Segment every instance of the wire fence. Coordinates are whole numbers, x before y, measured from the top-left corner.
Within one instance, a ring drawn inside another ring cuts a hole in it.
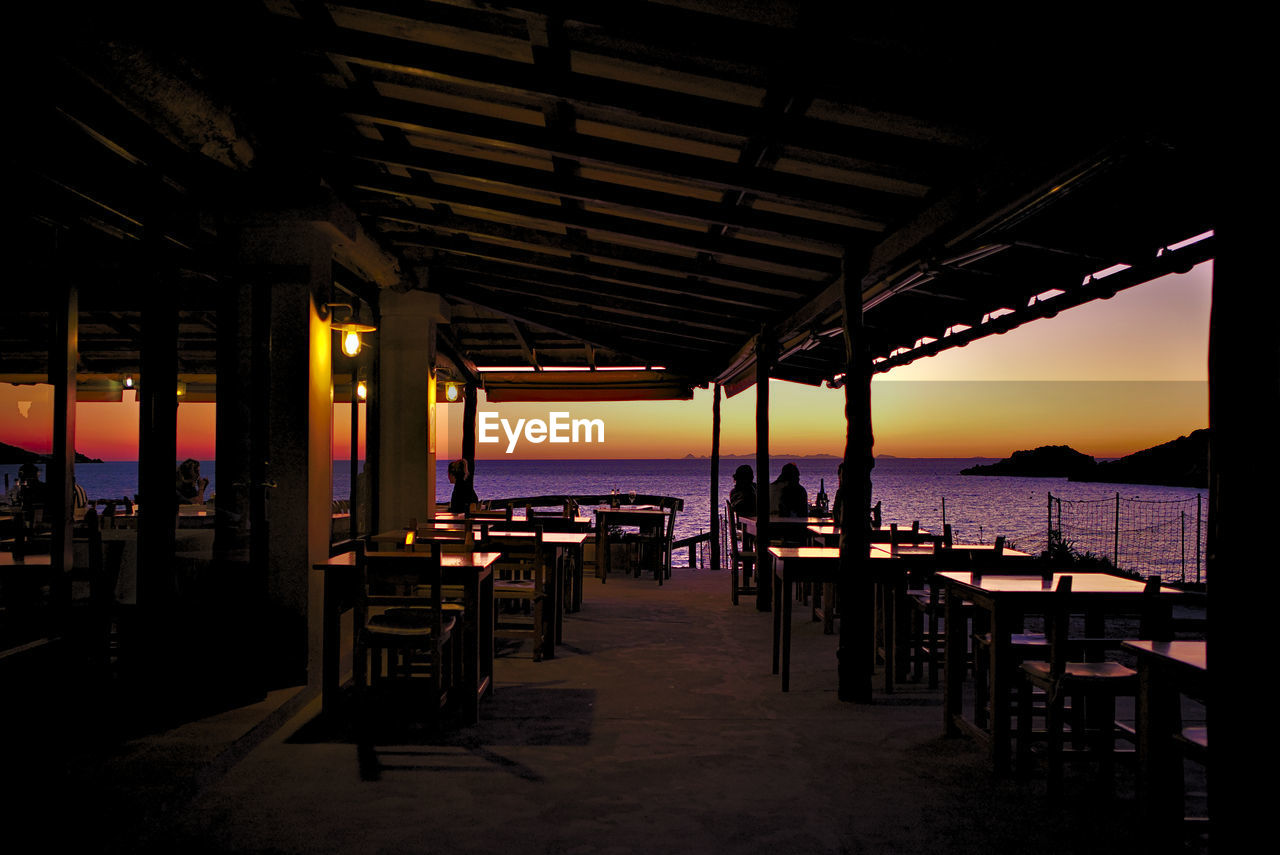
[[[941,499],[938,509],[941,517],[919,514],[923,527],[950,525],[955,542],[988,543],[998,535],[1004,536],[1008,545],[1038,556],[1053,547],[1068,547],[1076,556],[1087,559],[1104,559],[1117,569],[1146,576],[1158,575],[1167,582],[1203,584],[1205,580],[1205,554],[1208,528],[1207,505],[1201,495],[1175,500],[1144,500],[1119,496],[1088,500],[1068,500],[1049,494],[1047,505],[1037,515],[1026,506],[994,514],[988,503]],[[728,532],[721,519],[722,566],[728,566]],[[699,548],[704,562],[710,558],[703,543]]]
[[[1207,517],[1201,496],[1179,500],[1156,501],[1122,497],[1117,493],[1114,498],[1090,500],[1065,500],[1049,494],[1046,531],[1078,554],[1106,558],[1116,568],[1145,575],[1160,575],[1166,582],[1204,583]]]

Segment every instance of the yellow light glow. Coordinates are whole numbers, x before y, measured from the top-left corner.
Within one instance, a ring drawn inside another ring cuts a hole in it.
[[[460,392],[458,385],[454,383],[447,383],[445,389],[445,396],[447,401],[451,403],[459,400]]]
[[[358,381],[356,393],[358,398],[363,401],[367,399],[367,387],[365,381]]]
[[[342,347],[344,353],[349,357],[353,357],[359,353],[361,345],[361,341],[358,332],[348,330],[344,336]]]

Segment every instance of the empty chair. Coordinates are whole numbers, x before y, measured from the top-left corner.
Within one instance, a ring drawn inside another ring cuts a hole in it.
[[[440,545],[432,542],[427,551],[369,552],[359,543],[355,552],[359,581],[354,613],[355,644],[354,673],[358,707],[362,723],[368,720],[370,690],[376,690],[381,697],[401,688],[411,701],[420,701],[428,720],[437,724],[447,701],[455,670],[452,641],[457,618],[444,608]],[[396,703],[395,708],[404,709],[404,704]]]
[[[1049,659],[1023,662],[1020,669],[1022,680],[1019,686],[1016,769],[1020,776],[1029,771],[1032,738],[1033,700],[1037,690],[1043,695],[1048,761],[1048,791],[1051,797],[1057,797],[1062,791],[1067,698],[1071,699],[1071,733],[1073,748],[1081,748],[1088,741],[1108,769],[1113,758],[1115,740],[1120,731],[1115,722],[1116,698],[1136,695],[1138,684],[1136,671],[1114,661],[1082,661],[1080,657],[1089,648],[1107,644],[1106,639],[1072,639],[1070,634],[1072,575],[1061,576],[1053,598],[1052,609],[1045,617]],[[1144,614],[1156,614],[1152,601],[1159,591],[1159,577],[1151,577],[1144,592]]]
[[[474,547],[474,520],[433,519],[417,525],[414,531],[414,540],[416,545],[420,546],[438,543],[443,552],[451,552],[472,551]]]
[[[727,538],[729,549],[731,584],[731,602],[736,605],[740,595],[755,595],[756,587],[748,582],[756,575],[757,554],[754,550],[744,550],[740,544],[742,534],[737,515],[732,505],[726,501],[725,516],[727,527]]]
[[[481,540],[484,550],[502,552],[502,558],[493,565],[495,618],[493,634],[495,638],[531,640],[533,661],[541,661],[546,651],[546,629],[547,569],[541,529],[504,535],[491,533],[486,525]]]
[[[512,521],[514,509],[512,505],[497,508],[483,507],[478,503],[473,503],[466,514],[468,518],[479,521]]]
[[[656,581],[661,585],[665,579],[670,578],[672,555],[672,542],[676,512],[681,503],[679,499],[667,497],[660,500],[660,505],[666,512],[660,525],[650,528],[641,530],[635,541],[639,545],[641,560],[636,564],[637,576],[643,563],[653,567]]]

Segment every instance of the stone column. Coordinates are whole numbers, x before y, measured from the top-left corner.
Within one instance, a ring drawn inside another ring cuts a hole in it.
[[[236,249],[237,275],[255,305],[251,323],[254,341],[250,388],[238,388],[236,383],[219,384],[219,407],[248,414],[249,422],[235,429],[250,440],[250,464],[247,471],[250,520],[250,593],[242,604],[255,623],[261,651],[268,651],[265,679],[271,685],[319,684],[321,643],[322,577],[312,566],[327,560],[331,525],[332,477],[332,333],[324,304],[331,290],[334,231],[329,222],[283,216],[270,223],[242,227]],[[219,429],[232,429],[232,423],[219,419]],[[242,406],[246,395],[252,406]]]
[[[447,307],[440,296],[422,291],[387,291],[381,294],[377,337],[379,352],[377,381],[379,401],[378,515],[374,529],[380,531],[402,527],[412,518],[423,522],[432,516],[435,506],[435,473],[436,469],[435,424],[436,413],[435,374],[436,327],[448,320]]]

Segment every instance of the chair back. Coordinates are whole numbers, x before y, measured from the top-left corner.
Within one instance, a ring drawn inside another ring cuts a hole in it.
[[[427,551],[432,544],[439,544],[444,552],[474,551],[474,521],[470,519],[459,520],[445,519],[434,519],[421,524],[417,527],[413,546],[409,546],[409,551]]]
[[[725,515],[728,532],[727,538],[730,550],[730,558],[735,564],[741,560],[740,532],[738,516],[732,504],[726,500],[725,507]]]
[[[490,533],[488,524],[482,527],[481,545],[485,551],[502,552],[502,557],[492,565],[495,579],[511,581],[520,580],[533,580],[539,583],[543,577],[543,530],[539,527],[534,528],[532,535],[524,532],[508,535]]]
[[[375,612],[385,613],[388,609],[407,608],[423,609],[431,613],[423,615],[438,638],[442,628],[442,580],[440,543],[431,543],[428,550],[407,552],[368,552],[363,543],[356,543],[356,564],[360,583],[358,587],[354,615],[356,628],[364,628]]]
[[[1147,579],[1144,587],[1142,608],[1139,626],[1139,638],[1146,640],[1167,641],[1173,639],[1173,626],[1167,599],[1161,592],[1162,578],[1156,574]]]
[[[480,506],[479,503],[472,503],[467,513],[468,517],[474,520],[485,520],[510,521],[513,517],[513,506],[509,505],[497,508],[485,508]]]
[[[1050,676],[1056,679],[1064,673],[1068,659],[1071,593],[1073,576],[1069,575],[1062,575],[1056,586],[1050,610],[1045,616],[1046,632],[1050,646]]]

